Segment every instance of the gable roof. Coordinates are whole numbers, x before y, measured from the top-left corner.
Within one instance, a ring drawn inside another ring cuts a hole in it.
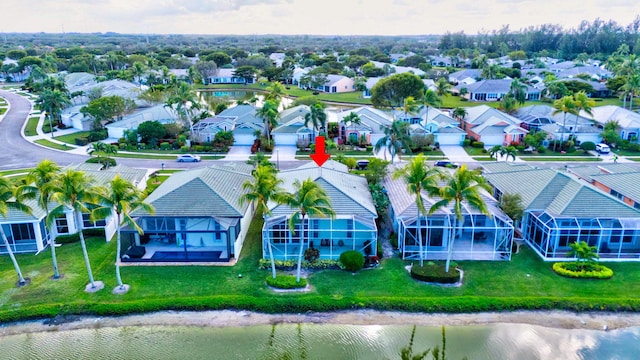
[[[479,105],[481,106],[470,107],[466,107],[467,115],[464,120],[469,124],[476,125],[481,124],[491,119],[492,123],[497,124],[501,122],[511,125],[519,125],[522,121],[517,118],[500,111],[494,108],[490,107],[486,105]]]
[[[621,127],[627,129],[636,129],[640,128],[640,114],[631,111],[615,105],[606,105],[592,108],[593,117],[595,121],[603,125],[610,120],[617,120]],[[581,110],[580,115],[587,116],[585,112]]]
[[[296,169],[281,171],[278,175],[284,182],[282,186],[286,191],[291,192],[295,190],[293,184],[295,180],[303,181],[310,178],[320,186],[327,194],[330,200],[330,203],[336,215],[348,216],[353,215],[376,218],[377,214],[373,200],[368,188],[368,184],[365,178],[360,176],[350,174],[344,171],[342,167],[334,164],[327,167],[319,167],[312,163],[311,165],[307,164]],[[272,201],[269,205],[273,216],[289,215],[295,211],[286,205],[279,205]]]
[[[392,122],[391,117],[385,113],[377,109],[370,107],[365,106],[360,108],[345,110],[337,113],[338,122],[342,122],[342,121],[349,113],[354,112],[360,117],[361,123],[365,125],[370,129],[372,133],[382,133],[381,126],[389,126]]]
[[[636,202],[640,202],[640,185],[640,172],[634,171],[634,172],[611,174],[604,174],[592,175],[592,179],[621,194],[626,197],[631,199]]]
[[[239,199],[246,191],[242,189],[242,183],[253,178],[250,174],[252,168],[246,164],[233,164],[224,166],[213,166],[175,173],[149,195],[146,201],[155,207],[155,216],[190,217],[243,217],[249,204],[245,202],[241,205]],[[142,209],[133,212],[133,216],[147,216],[151,215]]]

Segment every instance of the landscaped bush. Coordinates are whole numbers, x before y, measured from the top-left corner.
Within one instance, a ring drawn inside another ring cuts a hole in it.
[[[89,142],[88,138],[86,137],[79,137],[75,139],[75,145],[82,146],[84,146],[88,144]]]
[[[415,264],[411,267],[411,277],[421,281],[438,283],[445,284],[452,284],[458,282],[460,279],[460,274],[454,267],[450,267],[449,272],[445,272],[445,265],[428,262],[421,267]]]
[[[391,244],[393,248],[394,249],[398,249],[398,238],[397,233],[394,232],[389,235],[389,239]]]
[[[315,248],[309,248],[305,250],[304,255],[304,259],[307,261],[312,262],[316,261],[319,257],[320,256],[320,252],[319,249]]]
[[[105,165],[107,167],[112,167],[116,165],[116,161],[114,158],[98,157],[93,157],[86,160],[86,163],[97,163]]]
[[[169,150],[171,145],[169,142],[163,142],[161,143],[160,144],[160,149],[163,150]]]
[[[269,276],[266,278],[266,282],[269,286],[280,289],[290,289],[303,288],[307,286],[307,280],[301,277],[299,282],[296,282],[296,277],[291,275],[277,275],[276,278]]]
[[[313,270],[340,270],[345,268],[339,261],[326,259],[321,259],[313,262],[305,261],[302,262],[302,267],[306,269]],[[276,269],[284,271],[291,271],[297,269],[297,260],[275,260]],[[259,268],[264,270],[271,269],[271,261],[268,259],[259,259]]]
[[[472,143],[471,146],[475,148],[484,148],[484,142],[478,141],[476,141]]]
[[[463,142],[463,146],[466,147],[470,146],[471,142],[471,140],[469,139],[464,139]]]
[[[108,132],[105,128],[100,130],[95,130],[90,132],[87,138],[89,142],[93,142],[100,141],[108,138]]]
[[[340,256],[340,261],[344,266],[346,271],[356,272],[363,268],[365,261],[363,254],[355,250],[344,251]]]
[[[58,235],[55,240],[57,244],[69,244],[79,242],[80,238],[78,233],[73,234]],[[83,233],[86,239],[94,237],[100,237],[104,238],[105,234],[103,229],[83,229]]]
[[[559,275],[572,278],[597,279],[609,279],[614,275],[613,271],[607,267],[599,264],[594,264],[584,268],[584,265],[580,265],[573,262],[558,262],[553,264],[552,269]]]

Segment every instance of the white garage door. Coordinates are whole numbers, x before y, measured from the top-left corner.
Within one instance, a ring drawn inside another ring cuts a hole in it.
[[[234,134],[234,145],[244,145],[249,146],[253,145],[255,138],[256,137],[252,134]]]
[[[296,134],[274,134],[274,140],[277,145],[284,145],[295,146],[297,143],[298,139],[298,135]]]

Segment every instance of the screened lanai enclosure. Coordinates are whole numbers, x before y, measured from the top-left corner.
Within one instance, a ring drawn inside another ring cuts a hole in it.
[[[545,260],[551,260],[568,259],[569,244],[578,241],[585,241],[591,246],[595,246],[600,259],[610,261],[620,260],[629,261],[635,260],[640,261],[640,218],[588,218],[566,217],[555,217],[543,211],[527,211],[524,217],[522,226],[526,240],[537,253]]]
[[[266,219],[263,228],[263,258],[269,259],[269,244],[271,244],[271,250],[275,259],[280,260],[294,260],[298,258],[300,251],[300,246],[304,247],[303,252],[309,248],[315,248],[319,250],[320,259],[327,259],[338,260],[341,254],[348,250],[355,250],[367,255],[375,255],[377,250],[377,229],[374,219],[357,216],[330,218],[317,218],[305,219],[304,228],[304,244],[301,246],[301,223],[296,224],[294,233],[290,231],[288,220],[284,215]]]
[[[488,204],[491,216],[483,214],[472,208],[465,206],[465,211],[462,222],[456,221],[455,239],[452,230],[454,225],[455,215],[451,213],[437,212],[432,215],[420,216],[421,223],[418,225],[417,217],[405,218],[398,219],[397,227],[398,235],[398,243],[401,248],[403,260],[420,260],[420,239],[422,243],[422,259],[427,260],[446,260],[453,237],[453,247],[452,260],[510,260],[514,228],[511,221],[498,207]],[[420,237],[418,232],[418,226],[420,229]]]
[[[144,217],[137,220],[144,231],[143,236],[130,227],[123,227],[121,232],[122,256],[122,261],[127,262],[220,262],[229,261],[233,254],[233,243],[240,231],[240,219],[228,218],[217,219],[210,217]]]

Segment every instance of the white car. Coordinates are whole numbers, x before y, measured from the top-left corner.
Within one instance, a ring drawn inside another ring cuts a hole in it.
[[[201,157],[197,155],[187,154],[183,154],[185,155],[180,155],[177,157],[177,161],[180,162],[199,162],[201,161]]]
[[[596,150],[598,153],[607,154],[610,152],[610,148],[607,144],[601,143],[596,145]]]

